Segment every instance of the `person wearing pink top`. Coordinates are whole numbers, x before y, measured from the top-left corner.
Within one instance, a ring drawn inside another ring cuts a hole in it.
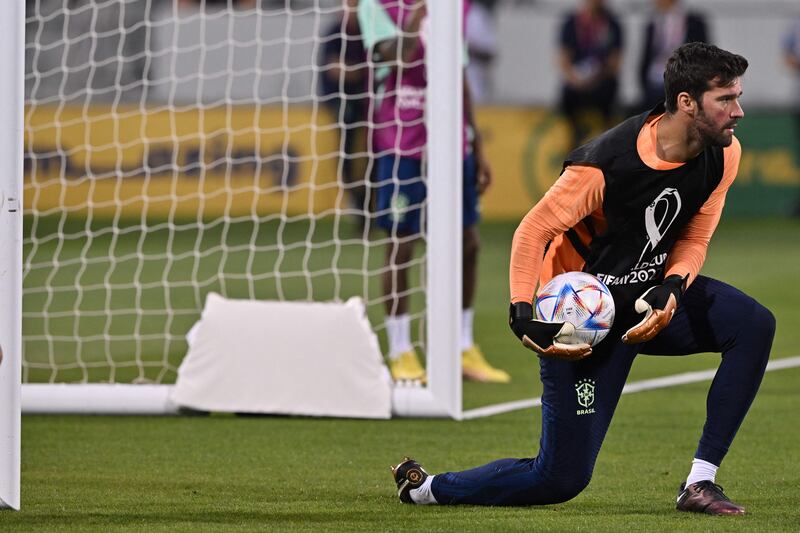
[[[383,278],[390,369],[395,380],[426,381],[426,374],[411,341],[408,305],[408,272],[415,246],[424,232],[427,189],[425,167],[427,136],[425,122],[426,92],[425,43],[427,8],[424,0],[360,0],[358,9],[359,23],[365,48],[371,60],[371,82],[375,97],[371,111],[372,131],[369,150],[376,155],[376,223],[392,237],[386,249],[386,271]],[[506,383],[511,376],[489,364],[472,339],[472,306],[476,283],[479,242],[477,227],[479,219],[478,198],[492,180],[490,170],[481,153],[481,143],[473,124],[469,88],[464,82],[463,258],[462,366],[464,377],[478,381]],[[469,2],[464,0],[464,11],[469,10]],[[431,179],[443,179],[434,175]]]

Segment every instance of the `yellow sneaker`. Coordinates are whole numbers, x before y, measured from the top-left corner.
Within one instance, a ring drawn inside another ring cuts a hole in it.
[[[478,345],[474,345],[462,352],[462,374],[465,379],[482,382],[501,383],[506,383],[510,382],[511,378],[509,374],[503,370],[492,367],[486,360]]]
[[[389,361],[389,364],[392,377],[395,381],[417,381],[425,382],[427,378],[425,370],[422,366],[415,351],[411,350],[403,353],[398,357]]]

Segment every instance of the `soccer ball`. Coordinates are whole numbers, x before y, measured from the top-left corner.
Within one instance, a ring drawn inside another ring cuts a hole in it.
[[[586,343],[593,346],[600,342],[607,334],[612,326],[615,315],[615,308],[613,298],[605,284],[591,274],[580,272],[568,272],[556,276],[541,289],[536,299],[536,315],[538,319],[547,322],[570,322],[575,328],[575,333],[567,339],[559,339],[560,343],[571,344]]]

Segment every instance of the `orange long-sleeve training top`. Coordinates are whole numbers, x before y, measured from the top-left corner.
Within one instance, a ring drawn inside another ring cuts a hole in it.
[[[606,227],[602,206],[605,189],[604,177],[601,170],[595,167],[580,165],[568,166],[556,182],[536,205],[525,216],[514,234],[510,264],[510,284],[511,302],[532,302],[537,285],[542,286],[554,276],[564,272],[580,271],[585,263],[563,233],[590,215],[598,233],[602,233]],[[692,282],[699,272],[705,259],[709,242],[719,222],[728,189],[736,177],[741,156],[741,145],[734,136],[732,144],[724,149],[724,172],[720,183],[687,225],[668,255],[665,276],[677,274],[690,276],[687,283]],[[643,162],[654,170],[671,170],[684,164],[663,161],[656,155],[657,125],[663,114],[649,120],[640,131],[637,140],[637,151]],[[585,243],[589,237],[580,230],[580,225],[576,230]],[[551,245],[544,256],[546,244],[551,241]]]

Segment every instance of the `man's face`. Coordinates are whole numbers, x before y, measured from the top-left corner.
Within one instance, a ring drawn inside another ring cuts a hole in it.
[[[712,82],[713,88],[702,94],[702,104],[695,118],[695,126],[704,143],[708,146],[728,147],[732,142],[732,137],[738,121],[744,114],[739,99],[742,93],[741,80],[737,77],[731,85],[724,87],[717,86]]]

